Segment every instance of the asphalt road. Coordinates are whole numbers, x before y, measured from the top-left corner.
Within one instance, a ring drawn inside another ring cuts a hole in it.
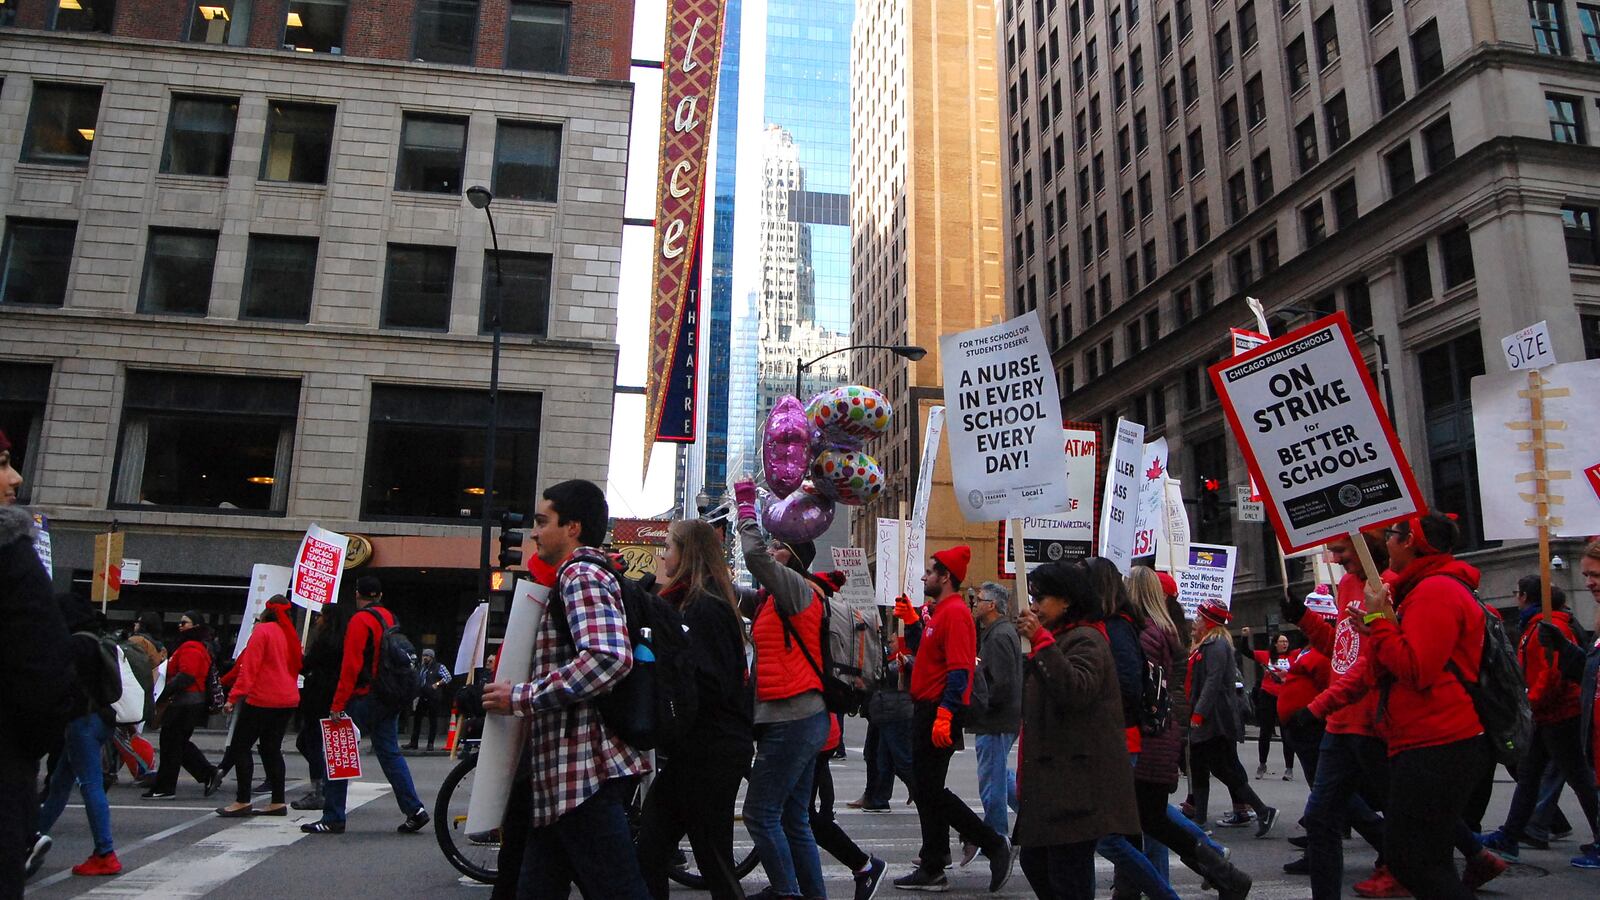
[[[113,878],[74,877],[68,870],[91,851],[87,823],[76,797],[54,829],[55,847],[28,887],[29,898],[100,896],[161,898],[226,897],[235,900],[270,897],[407,898],[488,898],[487,888],[463,879],[444,859],[429,828],[414,836],[394,832],[402,817],[369,752],[363,760],[372,766],[367,780],[352,787],[348,830],[341,836],[301,835],[298,825],[316,818],[315,812],[294,812],[289,818],[218,819],[212,810],[231,799],[232,783],[211,799],[203,798],[201,788],[185,777],[174,801],[144,801],[126,779],[109,791],[116,846],[125,873]],[[1309,896],[1306,880],[1282,873],[1281,866],[1298,854],[1284,839],[1301,831],[1295,823],[1305,798],[1305,784],[1279,780],[1275,752],[1272,778],[1254,783],[1265,801],[1286,810],[1272,836],[1258,841],[1242,830],[1216,829],[1216,836],[1232,848],[1234,861],[1256,878],[1253,898],[1303,898]],[[915,808],[904,805],[899,785],[892,814],[865,814],[844,808],[844,802],[859,795],[864,779],[859,751],[860,725],[852,720],[847,739],[849,759],[832,763],[841,826],[866,850],[889,861],[891,878],[908,872],[919,842]],[[1567,840],[1546,851],[1523,851],[1523,862],[1479,893],[1484,897],[1600,898],[1600,872],[1574,870],[1566,864],[1579,841]],[[409,758],[418,791],[430,806],[452,763],[440,753]],[[987,870],[980,859],[971,869],[950,871],[951,897],[986,896]],[[974,757],[969,750],[951,764],[952,787],[978,810]],[[1345,843],[1347,887],[1369,875],[1374,855],[1360,840]],[[832,898],[850,898],[853,886],[847,869],[825,855],[823,868]],[[1174,885],[1181,897],[1204,897],[1198,878],[1173,860]],[[1511,787],[1503,772],[1487,821],[1498,824],[1509,804]],[[292,751],[292,738],[288,740],[291,798],[305,790],[305,766]],[[1032,897],[1020,870],[999,897]],[[223,738],[220,732],[199,734],[198,743],[215,759]],[[1100,895],[1110,896],[1110,866],[1100,860]],[[744,881],[751,894],[766,883],[759,868]],[[1569,791],[1563,807],[1575,823],[1583,820]],[[879,898],[898,894],[885,879]],[[741,850],[749,845],[742,828],[735,829]],[[678,888],[675,897],[706,896]],[[1254,746],[1243,747],[1253,764]],[[1212,796],[1226,798],[1219,784]]]

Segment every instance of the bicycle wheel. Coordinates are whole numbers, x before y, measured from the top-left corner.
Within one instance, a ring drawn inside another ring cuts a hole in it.
[[[668,876],[672,881],[689,888],[698,890],[706,888],[705,881],[695,862],[692,849],[686,839],[680,847],[685,859],[684,865],[669,867]],[[735,873],[741,879],[750,874],[759,863],[759,858],[753,845],[744,845],[736,840],[734,848],[735,860]]]
[[[499,829],[480,835],[470,835],[465,832],[467,809],[477,757],[475,753],[461,759],[448,775],[441,786],[433,812],[433,821],[436,839],[447,860],[464,875],[482,883],[492,884],[496,878],[500,841]]]

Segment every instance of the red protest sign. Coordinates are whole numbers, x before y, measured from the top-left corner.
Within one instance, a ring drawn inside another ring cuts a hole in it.
[[[312,524],[308,529],[297,552],[291,584],[290,600],[297,605],[317,612],[336,599],[345,566],[348,543],[348,537]]]
[[[347,717],[320,719],[323,738],[323,748],[327,771],[327,778],[331,780],[346,780],[361,778],[361,762],[359,750],[360,734],[353,720]]]

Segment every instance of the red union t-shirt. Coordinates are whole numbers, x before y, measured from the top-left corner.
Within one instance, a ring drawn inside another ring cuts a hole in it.
[[[962,699],[963,703],[970,701],[971,679],[976,663],[977,636],[975,622],[960,594],[952,594],[938,603],[924,629],[912,669],[910,691],[914,702],[937,702],[944,693],[947,673],[964,668],[968,674],[968,683]]]

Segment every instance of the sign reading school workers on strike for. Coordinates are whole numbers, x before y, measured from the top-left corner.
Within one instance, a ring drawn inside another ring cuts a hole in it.
[[[1061,475],[1068,465],[1060,437],[1062,428],[1057,381],[1036,309],[1009,321],[940,338],[952,468],[957,504],[968,521],[988,521],[1059,514],[1070,505],[1066,481]]]
[[[337,598],[348,550],[348,538],[341,534],[324,529],[313,523],[309,527],[296,556],[289,600],[316,613]]]
[[[1068,423],[1064,429],[1064,447],[1067,459],[1066,480],[1069,498],[1067,507],[1059,516],[1023,517],[1024,555],[1028,572],[1044,563],[1087,558],[1095,553],[1095,490],[1097,471],[1099,432],[1097,426],[1081,423]],[[1002,577],[1015,577],[1015,567],[1009,521],[1000,523],[999,551]]]
[[[1344,313],[1338,312],[1287,334],[1241,356],[1225,359],[1208,370],[1283,547],[1291,553],[1362,528],[1381,526],[1422,512],[1419,489],[1357,348]]]
[[[1179,589],[1178,600],[1188,620],[1195,620],[1199,605],[1209,600],[1231,608],[1231,599],[1237,551],[1233,546],[1190,543],[1188,565],[1174,573]]]

